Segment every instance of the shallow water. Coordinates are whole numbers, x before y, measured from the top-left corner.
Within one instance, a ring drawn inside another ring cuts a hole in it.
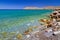
[[[1,9],[0,12],[0,32],[5,32],[3,31],[10,32],[15,32],[20,31],[18,32],[22,33],[29,27],[31,27],[26,25],[30,23],[31,26],[32,22],[36,21],[37,20],[42,18],[46,18],[46,15],[52,13],[54,11],[52,10],[21,10],[23,9],[19,10],[17,10],[9,9],[11,10],[7,9],[9,10],[3,9]],[[23,30],[22,31],[22,29],[23,29]]]
[[[22,33],[30,27],[36,26],[40,26],[39,22],[38,21],[39,19],[44,18],[49,18],[46,16],[53,12],[53,10],[21,10],[23,9],[20,10],[8,9],[9,10],[5,9],[0,9],[0,40],[18,40],[16,37],[16,35],[21,34],[19,33],[24,34]],[[32,30],[36,30],[38,29],[34,29]],[[24,35],[23,34],[23,36],[24,36]]]

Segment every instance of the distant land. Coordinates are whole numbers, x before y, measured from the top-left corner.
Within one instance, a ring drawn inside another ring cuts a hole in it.
[[[43,8],[37,7],[26,7],[23,9],[41,9]]]
[[[44,7],[41,8],[39,7],[26,7],[23,9],[60,9],[60,6],[48,6]]]

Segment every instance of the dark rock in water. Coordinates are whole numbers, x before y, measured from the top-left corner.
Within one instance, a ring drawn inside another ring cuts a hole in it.
[[[57,35],[53,34],[51,35],[55,36]]]

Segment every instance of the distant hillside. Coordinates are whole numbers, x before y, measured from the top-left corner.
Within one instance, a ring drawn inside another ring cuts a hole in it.
[[[60,9],[60,6],[47,6],[42,8],[38,7],[26,7],[23,9]]]
[[[60,6],[46,6],[48,7],[44,7],[44,9],[60,9]]]
[[[43,8],[35,7],[26,7],[23,9],[41,9]]]

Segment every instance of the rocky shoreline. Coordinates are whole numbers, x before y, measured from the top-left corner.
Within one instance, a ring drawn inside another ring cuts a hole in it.
[[[49,20],[45,19],[43,19],[39,20],[45,24],[43,24],[44,26],[41,25],[37,27],[39,29],[35,31],[34,31],[27,35],[26,36],[27,39],[25,40],[60,40],[60,21],[57,20],[60,19],[60,15],[59,17],[60,13],[60,11],[55,12],[57,11],[53,12],[50,16],[50,19]],[[57,14],[57,12],[58,12],[58,13]]]

